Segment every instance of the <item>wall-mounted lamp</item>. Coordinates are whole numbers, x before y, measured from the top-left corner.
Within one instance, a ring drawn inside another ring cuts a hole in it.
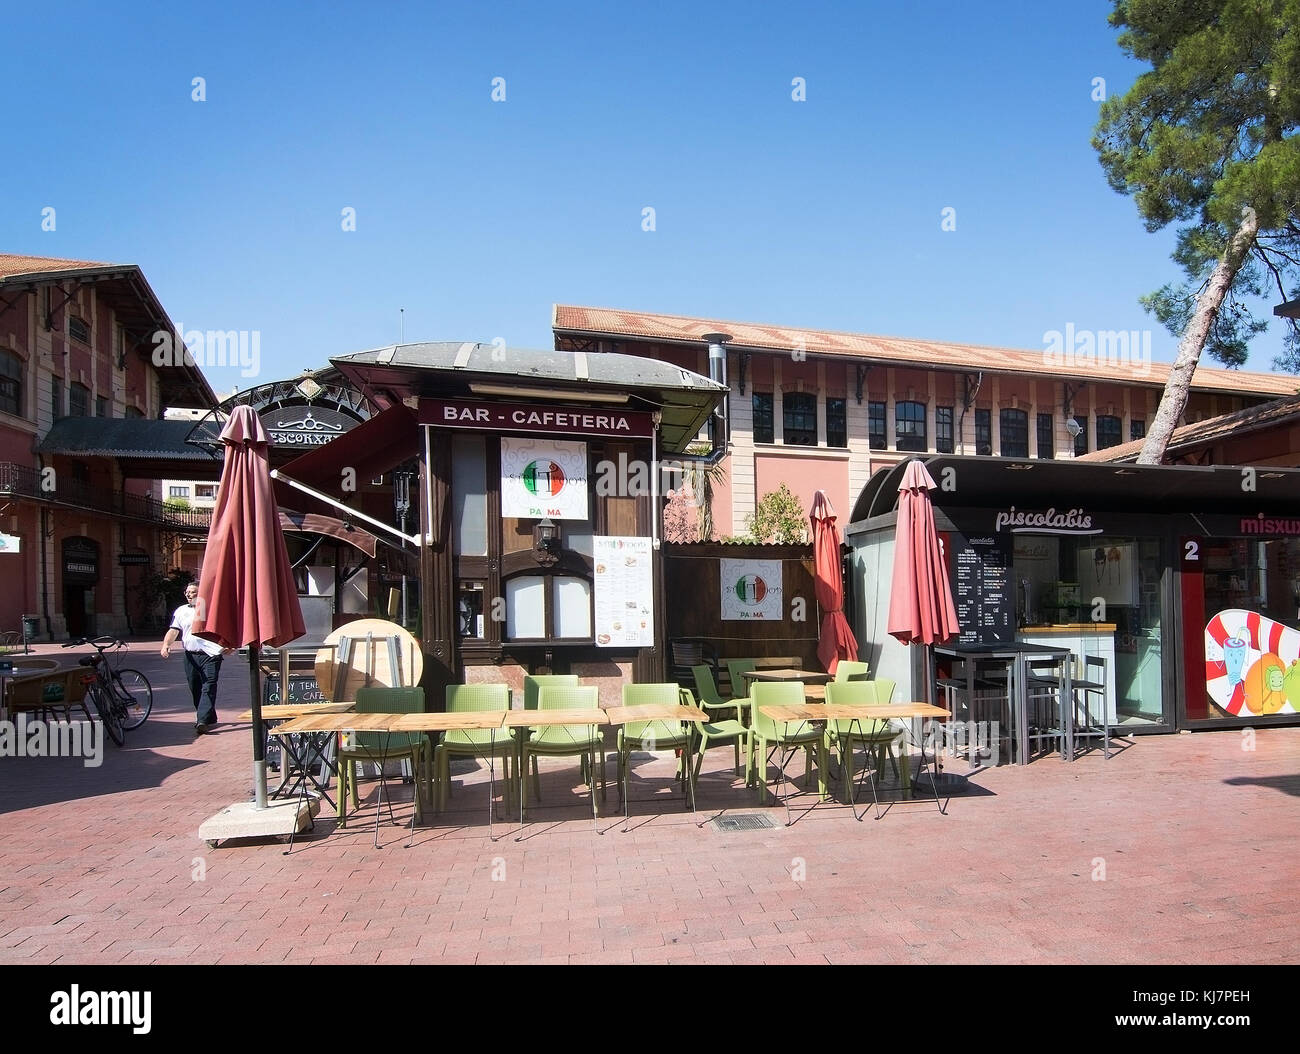
[[[555,524],[549,517],[544,517],[534,526],[533,533],[535,555],[539,563],[552,564],[558,559],[561,543],[561,534],[559,525]]]

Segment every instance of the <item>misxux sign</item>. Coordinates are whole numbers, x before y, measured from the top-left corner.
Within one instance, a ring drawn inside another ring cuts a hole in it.
[[[440,427],[490,431],[519,432],[550,435],[587,435],[629,438],[650,438],[654,432],[650,414],[644,412],[575,406],[537,405],[514,403],[424,398],[420,400],[419,423]]]

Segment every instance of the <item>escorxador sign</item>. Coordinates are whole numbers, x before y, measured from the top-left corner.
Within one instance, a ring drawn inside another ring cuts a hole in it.
[[[521,432],[553,436],[572,435],[605,436],[623,438],[650,438],[653,434],[653,423],[649,413],[605,408],[422,398],[419,407],[419,423],[438,427],[488,431]]]

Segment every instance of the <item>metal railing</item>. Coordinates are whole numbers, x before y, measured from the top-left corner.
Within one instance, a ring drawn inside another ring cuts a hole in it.
[[[125,494],[94,487],[84,482],[65,478],[45,477],[39,469],[10,462],[0,462],[0,494],[28,497],[57,504],[112,514],[124,518],[186,530],[207,530],[212,516],[210,510],[182,509],[146,495]]]

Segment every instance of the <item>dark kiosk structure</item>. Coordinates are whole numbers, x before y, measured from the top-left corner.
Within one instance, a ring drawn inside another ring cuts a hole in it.
[[[417,485],[411,488],[409,528],[364,521],[359,526],[388,536],[419,557],[419,633],[425,652],[425,686],[435,700],[446,683],[502,680],[520,691],[525,673],[572,672],[593,680],[611,695],[625,682],[663,679],[665,604],[660,546],[663,491],[677,478],[670,463],[696,441],[727,388],[675,365],[633,356],[521,350],[475,343],[422,343],[393,346],[332,359],[332,364],[378,412],[342,435],[302,455],[276,475],[279,483],[344,513],[352,506],[356,481],[376,478],[411,459],[418,465]]]
[[[946,456],[924,459],[939,488],[932,495],[962,629],[960,647],[1005,649],[1020,644],[1065,649],[1104,678],[1104,713],[1122,733],[1300,724],[1300,469],[1267,467],[1151,466]],[[897,680],[907,698],[925,698],[924,672],[917,657],[885,633],[901,465],[872,477],[857,500],[847,532],[857,584],[854,626],[874,671]]]

